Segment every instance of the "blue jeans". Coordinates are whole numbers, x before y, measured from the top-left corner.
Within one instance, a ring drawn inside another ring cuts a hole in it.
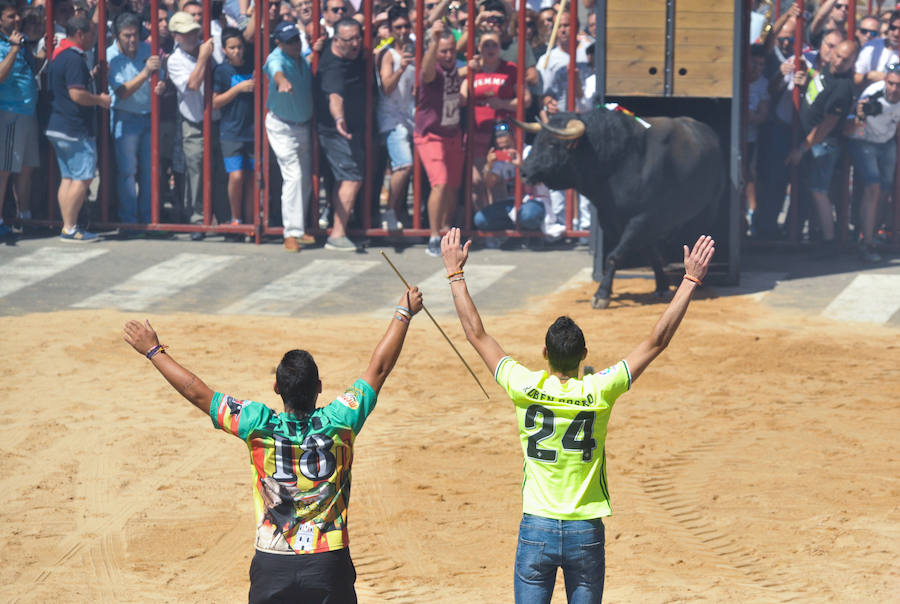
[[[516,604],[533,604],[550,603],[558,567],[562,567],[566,592],[569,604],[599,604],[602,600],[605,570],[604,529],[601,519],[583,520],[558,520],[524,514],[520,526],[515,566],[514,589]]]
[[[853,162],[854,167],[865,186],[880,184],[883,191],[890,191],[893,183],[896,160],[897,141],[893,138],[885,143],[875,143],[857,139],[849,139],[849,149]]]
[[[513,199],[505,199],[496,202],[475,213],[473,222],[477,229],[486,231],[497,230],[514,229],[514,222],[509,218],[509,213],[515,205]],[[519,225],[522,230],[540,230],[545,214],[543,203],[532,199],[521,204],[519,210]]]
[[[117,179],[117,192],[119,204],[119,220],[124,223],[151,223],[151,126],[150,115],[141,115],[114,109],[113,114],[112,129],[118,174]]]

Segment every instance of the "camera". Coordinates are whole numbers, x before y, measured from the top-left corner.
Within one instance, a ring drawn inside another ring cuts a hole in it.
[[[880,115],[882,113],[883,107],[879,100],[881,93],[876,93],[876,94],[866,99],[862,105],[862,112],[864,116],[864,120],[867,117]]]

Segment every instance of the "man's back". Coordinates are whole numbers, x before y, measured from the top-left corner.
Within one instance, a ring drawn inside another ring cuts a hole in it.
[[[559,378],[544,371],[531,371],[507,356],[498,363],[495,379],[511,398],[516,407],[520,439],[525,459],[523,494],[523,511],[528,514],[562,520],[585,520],[611,515],[605,463],[606,428],[615,400],[629,388],[631,380],[627,365],[621,362],[596,374],[587,375],[580,380],[574,378],[561,382]]]

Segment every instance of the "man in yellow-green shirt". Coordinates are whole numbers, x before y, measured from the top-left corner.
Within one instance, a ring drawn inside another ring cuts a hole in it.
[[[534,372],[512,359],[486,331],[466,287],[464,269],[471,241],[461,246],[459,229],[453,228],[442,238],[441,249],[456,309],[467,338],[514,402],[524,456],[523,511],[516,557],[514,584],[516,604],[548,603],[552,595],[558,567],[562,567],[569,603],[601,603],[605,570],[603,516],[611,515],[605,459],[605,436],[610,413],[616,401],[667,346],[685,314],[695,288],[701,284],[715,250],[712,238],[702,235],[691,250],[684,246],[685,277],[651,334],[623,360],[598,373],[591,373],[579,379],[581,363],[588,354],[583,333],[570,317],[560,316],[547,330],[543,354],[550,368]]]

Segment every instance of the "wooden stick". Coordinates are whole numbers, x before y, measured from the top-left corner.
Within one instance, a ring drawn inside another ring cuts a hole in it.
[[[561,0],[559,10],[556,16],[545,56],[545,60],[542,69],[547,69],[548,64],[551,52],[555,44],[561,17],[566,11],[566,0]]]
[[[444,338],[451,347],[481,389],[485,396],[489,399],[489,395],[471,368],[462,356],[458,350],[423,303],[423,310],[431,320]],[[409,284],[396,267],[382,250],[381,254],[407,288],[411,288]]]

